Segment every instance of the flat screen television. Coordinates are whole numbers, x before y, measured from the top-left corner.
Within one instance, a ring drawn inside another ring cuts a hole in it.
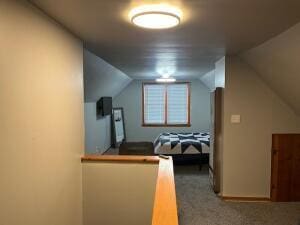
[[[97,102],[96,106],[97,110],[97,116],[102,116],[111,115],[112,113],[112,97],[101,97]]]

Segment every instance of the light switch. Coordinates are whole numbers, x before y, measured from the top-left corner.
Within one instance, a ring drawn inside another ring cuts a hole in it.
[[[241,120],[240,115],[231,115],[231,123],[240,123]]]

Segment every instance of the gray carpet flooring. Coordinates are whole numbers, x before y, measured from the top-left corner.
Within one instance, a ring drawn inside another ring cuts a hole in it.
[[[204,167],[201,172],[194,166],[175,166],[175,180],[177,196],[177,200],[179,211],[179,221],[180,225],[300,225],[300,203],[258,203],[226,202],[219,199],[213,192],[210,187],[208,179],[208,168]]]

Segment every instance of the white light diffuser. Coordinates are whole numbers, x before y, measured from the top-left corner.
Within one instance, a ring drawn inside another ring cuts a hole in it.
[[[132,23],[136,25],[144,28],[153,29],[163,29],[170,28],[176,26],[180,23],[182,12],[178,9],[174,7],[167,5],[163,4],[159,4],[157,5],[146,5],[135,8],[130,11],[129,16],[130,19]]]
[[[157,77],[156,82],[165,83],[169,83],[176,82],[176,79],[174,78],[158,78]]]

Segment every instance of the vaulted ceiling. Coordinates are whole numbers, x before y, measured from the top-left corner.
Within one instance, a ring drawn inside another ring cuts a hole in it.
[[[295,0],[186,0],[182,1],[176,0],[166,1],[169,3],[182,8],[184,15],[182,22],[178,27],[167,30],[146,30],[133,26],[129,21],[127,15],[130,8],[143,3],[155,3],[155,0],[141,0],[137,1],[121,0],[31,0],[31,2],[48,14],[84,41],[86,47],[94,53],[133,78],[146,78],[157,77],[160,70],[167,70],[174,71],[174,76],[188,78],[201,76],[214,68],[214,63],[225,54],[236,54],[256,46],[277,35],[300,21],[300,0]]]
[[[299,86],[300,82],[300,23],[297,24],[283,33],[275,37],[259,46],[248,51],[242,54],[242,58],[258,72],[258,73],[273,90],[300,116],[300,90]]]
[[[84,98],[85,102],[94,102],[98,101],[100,97],[107,96],[115,97],[133,80],[122,72],[103,60],[87,50],[84,50]]]

